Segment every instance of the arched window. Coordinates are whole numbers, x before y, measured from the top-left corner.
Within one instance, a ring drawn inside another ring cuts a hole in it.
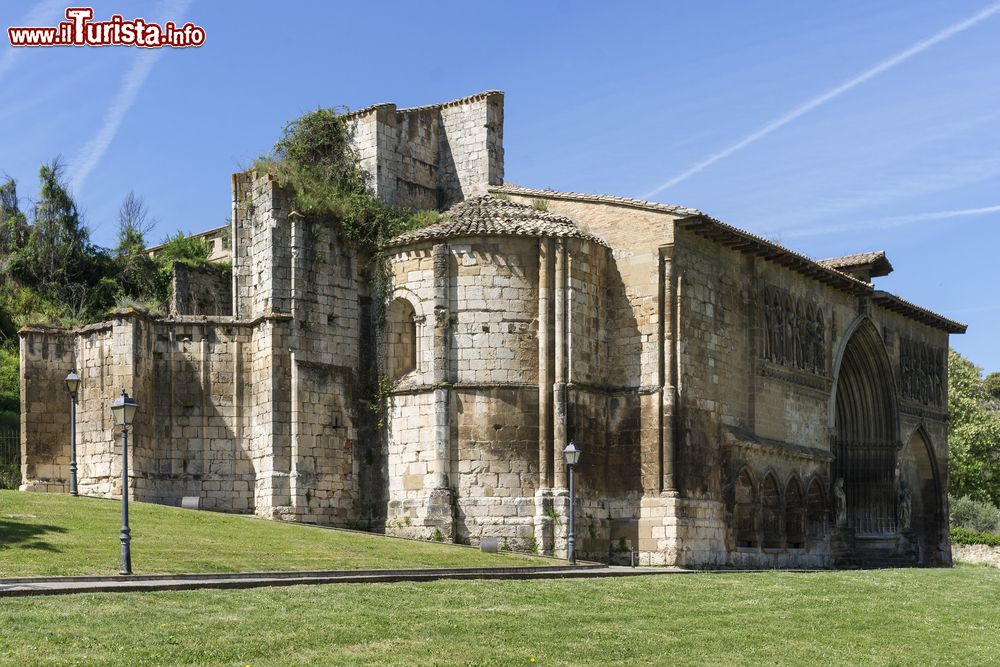
[[[785,499],[785,521],[786,543],[788,548],[803,548],[805,539],[805,507],[802,487],[797,478],[793,477],[786,486]]]
[[[822,538],[826,531],[827,519],[826,501],[822,486],[818,479],[813,479],[809,486],[807,497],[807,510],[808,534],[811,539],[817,539]]]
[[[779,486],[773,474],[768,474],[761,486],[760,496],[762,509],[763,543],[763,548],[781,548],[783,544],[783,527],[784,519]]]
[[[743,470],[737,479],[735,489],[734,521],[736,532],[736,541],[737,547],[746,547],[753,548],[758,546],[756,511],[756,496],[753,482],[747,470]]]
[[[417,351],[416,318],[414,307],[404,298],[396,298],[389,306],[386,313],[386,332],[387,372],[391,380],[396,380],[416,369]]]

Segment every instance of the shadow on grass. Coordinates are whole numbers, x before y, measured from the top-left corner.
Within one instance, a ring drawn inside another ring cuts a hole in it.
[[[7,548],[16,546],[22,548],[53,552],[62,551],[41,538],[45,535],[52,533],[63,533],[67,532],[64,527],[41,524],[23,523],[7,520],[0,520],[0,551]]]

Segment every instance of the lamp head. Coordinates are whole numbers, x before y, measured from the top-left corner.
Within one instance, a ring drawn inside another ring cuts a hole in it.
[[[76,399],[80,382],[80,378],[75,370],[71,370],[64,380],[67,389],[72,398]]]
[[[138,404],[123,390],[121,396],[112,404],[111,409],[116,426],[117,425],[126,427],[131,426],[138,408]]]
[[[581,450],[576,447],[575,443],[571,441],[563,451],[566,464],[569,466],[573,466],[577,464],[581,454]]]

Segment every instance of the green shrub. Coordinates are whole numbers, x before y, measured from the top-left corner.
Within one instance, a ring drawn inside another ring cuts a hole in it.
[[[372,189],[369,176],[360,166],[359,158],[352,146],[353,128],[345,119],[341,109],[329,108],[312,111],[288,123],[271,153],[256,160],[252,169],[276,176],[281,184],[292,188],[294,208],[300,213],[315,220],[335,220],[340,222],[347,236],[362,248],[375,249],[394,235],[436,222],[439,216],[433,211],[414,212],[384,205]]]
[[[0,463],[0,489],[17,489],[21,482],[21,473],[19,464],[5,463]]]
[[[1000,511],[996,507],[989,503],[974,500],[967,496],[956,499],[950,497],[951,519],[951,527],[959,528],[977,532],[994,532],[1000,530]]]
[[[976,545],[1000,546],[1000,533],[990,532],[981,532],[960,528],[955,528],[951,530],[951,541],[954,543]]]

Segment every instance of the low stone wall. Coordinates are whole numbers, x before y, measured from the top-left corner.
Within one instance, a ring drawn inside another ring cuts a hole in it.
[[[194,267],[176,261],[172,268],[173,277],[170,310],[172,316],[188,316],[192,315],[215,316],[232,316],[232,271],[219,267]]]
[[[952,557],[954,561],[960,561],[968,563],[983,564],[987,564],[1000,568],[1000,547],[996,546],[978,545],[972,545],[952,543]]]

